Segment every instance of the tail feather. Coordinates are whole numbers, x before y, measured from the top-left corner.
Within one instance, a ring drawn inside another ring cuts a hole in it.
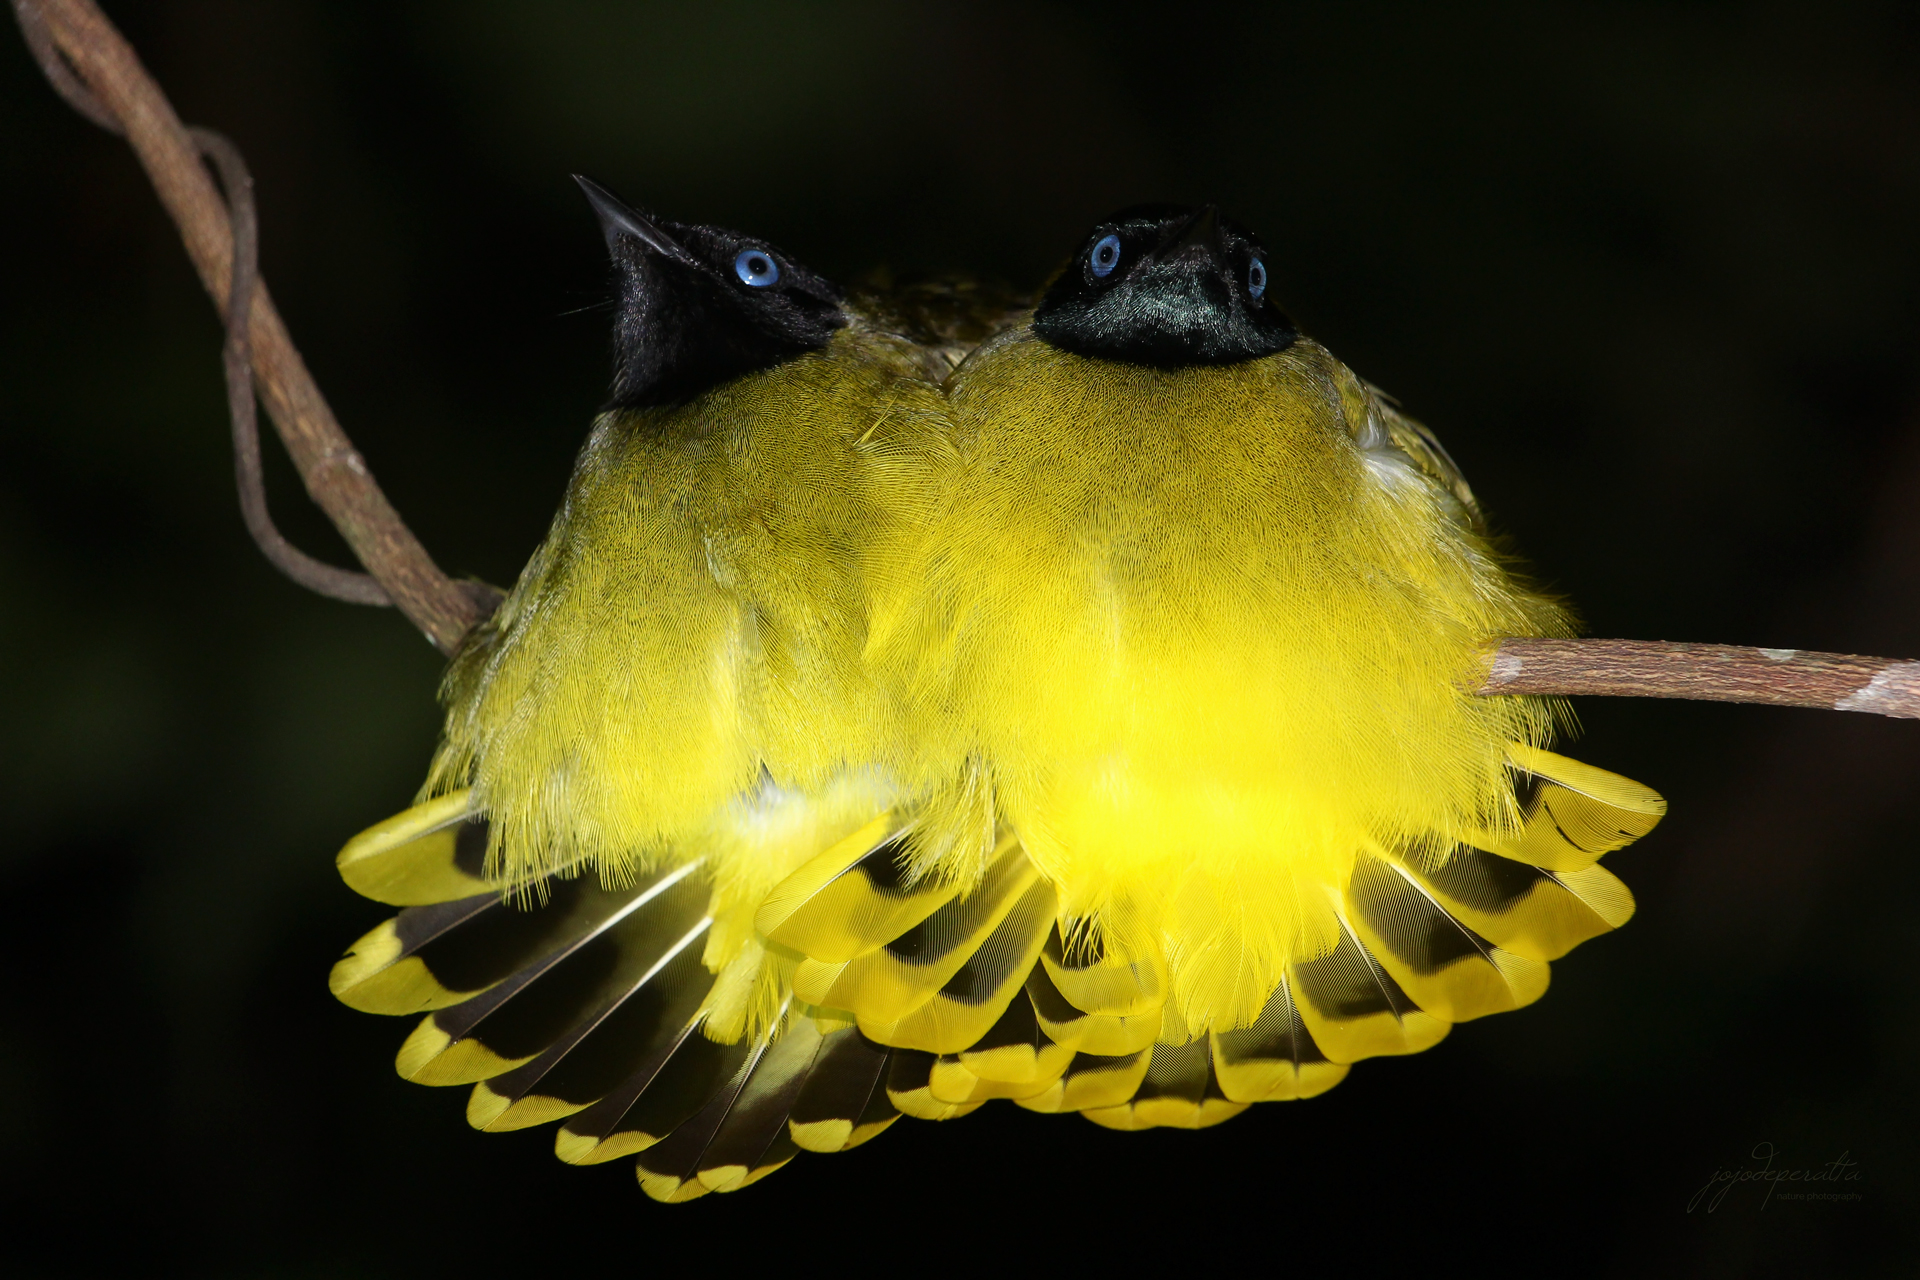
[[[921,1119],[938,1121],[959,1118],[978,1108],[983,1102],[951,1103],[940,1100],[932,1090],[932,1076],[937,1060],[933,1054],[915,1050],[896,1050],[891,1057],[886,1084],[886,1092],[892,1104],[900,1113]]]
[[[468,1106],[468,1120],[474,1127],[497,1132],[529,1127],[571,1115],[600,1100],[673,1042],[698,1010],[713,979],[700,963],[700,944],[710,926],[711,918],[703,917],[678,938],[667,940],[665,952],[604,1010],[584,1020],[536,1058],[515,1069],[476,1084]]]
[[[1163,1022],[1162,1006],[1137,1015],[1089,1014],[1069,1002],[1054,983],[1049,969],[1043,964],[1034,966],[1027,977],[1026,988],[1042,1030],[1055,1042],[1085,1054],[1106,1057],[1125,1057],[1150,1046],[1160,1034]]]
[[[886,1087],[886,1078],[884,1074],[876,1083],[866,1106],[862,1111],[851,1133],[840,1150],[851,1150],[878,1136],[898,1120],[902,1114],[894,1104]],[[890,1074],[891,1060],[890,1055],[886,1066]]]
[[[697,1174],[701,1181],[716,1191],[731,1191],[793,1159],[801,1151],[790,1135],[790,1115],[799,1094],[815,1068],[825,1042],[820,1022],[797,1011],[765,1052],[700,1158]]]
[[[913,876],[908,822],[886,812],[801,865],[757,905],[754,973],[724,958],[740,906],[724,906],[700,863],[665,868],[622,890],[564,871],[540,883],[537,903],[503,900],[483,878],[486,827],[460,794],[419,806],[355,838],[339,860],[350,885],[405,909],[361,939],[332,972],[339,998],[366,1011],[426,1015],[400,1050],[401,1073],[426,1084],[473,1083],[468,1120],[493,1132],[558,1120],[556,1155],[582,1165],[633,1154],[647,1195],[676,1202],[748,1186],[806,1151],[844,1151],[873,1138],[902,1116],[953,1120],[998,1097],[1038,1112],[1079,1111],[1108,1128],[1207,1127],[1257,1102],[1309,1098],[1335,1086],[1362,1057],[1418,1052],[1440,1041],[1455,1023],[1528,1004],[1546,990],[1549,961],[1631,917],[1632,895],[1595,861],[1657,823],[1665,803],[1636,782],[1515,744],[1520,826],[1478,835],[1445,855],[1384,848],[1358,854],[1344,883],[1326,885],[1335,941],[1326,952],[1293,957],[1251,1026],[1209,1026],[1169,1000],[1173,976],[1158,942],[1060,917],[1058,892],[1008,831],[972,886]],[[727,981],[765,994],[776,1014],[733,1043],[711,1009]]]
[[[906,843],[890,815],[883,815],[818,855],[778,885],[757,910],[754,926],[770,940],[825,964],[845,963],[880,947],[919,924],[958,894],[958,886],[925,879],[913,883],[908,876]]]
[[[1047,1091],[1053,1083],[1053,1079],[1039,1079],[1015,1082],[982,1078],[967,1068],[958,1055],[938,1055],[929,1076],[929,1091],[936,1101],[965,1105],[977,1104],[996,1099],[1020,1100]],[[1057,1064],[1063,1072],[1068,1059],[1064,1058]]]
[[[1455,1023],[1524,1006],[1545,993],[1549,975],[1547,964],[1502,949],[1451,915],[1409,872],[1377,856],[1362,855],[1355,865],[1347,892],[1351,920],[1363,945],[1415,1004],[1439,1020]]]
[[[1302,1017],[1315,1042],[1332,1062],[1349,1063],[1371,1056],[1419,1052],[1434,1045],[1448,1033],[1450,1025],[1423,1011],[1362,943],[1345,912],[1335,908],[1340,930],[1336,947],[1326,956],[1292,963],[1290,973]]]
[[[337,867],[348,886],[361,895],[389,905],[414,906],[446,902],[491,891],[482,872],[489,834],[484,820],[470,816],[468,792],[460,791],[409,809],[365,831],[349,842],[337,857]]]
[[[793,979],[796,996],[811,1004],[854,1011],[865,1025],[879,1028],[900,1021],[934,996],[991,937],[1039,876],[1017,843],[1009,837],[1003,841],[980,884],[964,895],[954,896],[915,925],[849,962],[830,962],[811,957],[800,963]]]
[[[1016,1101],[1021,1106],[1030,1110],[1053,1113],[1104,1109],[1124,1104],[1138,1091],[1150,1064],[1151,1047],[1144,1047],[1132,1053],[1115,1057],[1076,1052],[1059,1079],[1045,1091]]]
[[[698,1177],[700,1159],[732,1109],[746,1081],[767,1046],[762,1039],[730,1083],[707,1099],[695,1113],[676,1124],[671,1131],[640,1152],[635,1171],[642,1189],[652,1199],[666,1203],[681,1203],[709,1193],[714,1189]]]
[[[757,1171],[769,1172],[793,1157],[776,1139],[784,1136],[789,1109],[821,1044],[812,1020],[801,1016],[786,1026],[790,999],[777,1018],[756,1037],[732,1079],[693,1114],[640,1154],[636,1172],[643,1190],[656,1201],[679,1202],[713,1191],[735,1189]],[[775,1164],[763,1168],[762,1159],[771,1152]]]
[[[489,985],[484,981],[472,991],[460,991],[449,986],[458,965],[428,949],[443,936],[499,906],[498,896],[490,892],[445,903],[407,908],[358,939],[329,974],[329,987],[339,1000],[358,1011],[388,1015],[414,1014],[455,1004]],[[447,974],[438,973],[433,962],[438,958]]]
[[[991,1030],[1022,990],[1024,980],[1033,968],[1047,934],[1053,924],[1056,907],[1055,891],[1028,864],[1024,887],[995,926],[937,991],[905,1016],[880,1026],[855,1005],[863,1032],[887,1044],[942,1054],[954,1054],[972,1047]]]
[[[1579,871],[1555,873],[1487,851],[1461,846],[1436,867],[1408,867],[1450,915],[1475,932],[1514,953],[1539,961],[1558,959],[1577,944],[1623,925],[1635,909],[1631,893],[1614,875],[1597,865]]]
[[[436,904],[410,907],[362,938],[334,968],[329,981],[336,995],[352,1007],[383,1013],[410,1013],[456,1005],[535,969],[542,961],[561,956],[620,920],[663,876],[677,872],[661,872],[630,887],[610,890],[589,874],[548,878],[538,887],[547,900],[533,909],[489,893]]]
[[[1322,1093],[1345,1078],[1350,1066],[1330,1061],[1315,1043],[1294,1000],[1290,981],[1284,979],[1252,1026],[1243,1030],[1211,1032],[1210,1046],[1215,1074],[1223,1094],[1231,1101],[1245,1103],[1304,1099]]]
[[[1089,930],[1077,937],[1072,949],[1064,943],[1058,927],[1048,937],[1041,959],[1054,986],[1069,1003],[1088,1014],[1127,1017],[1153,1012],[1164,1004],[1167,992],[1167,969],[1159,948],[1150,944],[1124,953],[1108,951],[1101,934]]]
[[[1221,1123],[1245,1110],[1248,1104],[1231,1101],[1224,1095],[1214,1074],[1208,1041],[1201,1039],[1177,1046],[1156,1044],[1151,1051],[1148,1068],[1133,1098],[1117,1106],[1083,1110],[1083,1116],[1104,1127],[1131,1131],[1157,1127],[1197,1129]]]
[[[957,1056],[962,1066],[981,1079],[1016,1084],[1057,1079],[1075,1054],[1075,1045],[1058,1043],[1040,1027],[1031,996],[1024,991],[1012,997],[1000,1018],[984,1033]]]
[[[1658,793],[1628,778],[1549,752],[1515,743],[1508,746],[1508,758],[1515,773],[1522,824],[1517,834],[1500,833],[1486,837],[1485,849],[1552,871],[1577,871],[1590,866],[1601,857],[1628,844],[1649,832],[1666,812],[1666,802]]]
[[[428,1015],[400,1052],[400,1074],[416,1082],[439,1085],[470,1084],[531,1061],[655,968],[663,951],[700,918],[706,899],[706,885],[695,875],[700,864],[690,863],[654,874],[628,890],[606,896],[605,910],[589,929],[470,999]]]
[[[698,1022],[687,1023],[659,1058],[646,1064],[618,1089],[567,1120],[556,1134],[556,1154],[567,1163],[597,1163],[646,1150],[702,1111],[719,1087],[732,1079],[755,1048],[755,1042],[745,1039],[725,1046],[703,1036]]]
[[[884,1089],[891,1051],[867,1038],[852,1026],[827,1032],[814,1068],[796,1098],[788,1121],[792,1138],[803,1149],[822,1153],[844,1151],[873,1135],[861,1133],[863,1126],[885,1126],[899,1117]],[[876,1096],[884,1111],[869,1118]]]

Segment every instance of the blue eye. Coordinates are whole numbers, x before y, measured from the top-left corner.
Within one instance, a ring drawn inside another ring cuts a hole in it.
[[[1118,264],[1121,254],[1121,245],[1117,235],[1108,234],[1096,243],[1089,256],[1089,266],[1095,277],[1104,277],[1110,274]]]
[[[748,249],[741,252],[734,261],[734,269],[739,279],[747,285],[758,288],[768,287],[778,281],[780,274],[778,266],[771,256],[764,251]]]
[[[1249,269],[1248,280],[1248,286],[1251,297],[1257,300],[1263,295],[1267,284],[1267,272],[1262,260],[1256,257],[1252,261]]]

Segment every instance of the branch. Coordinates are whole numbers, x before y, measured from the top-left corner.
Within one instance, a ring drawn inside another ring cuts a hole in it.
[[[497,593],[481,584],[456,582],[441,571],[390,505],[315,385],[261,281],[254,286],[245,332],[229,338],[230,386],[244,515],[267,556],[303,584],[370,603],[393,602],[441,651],[450,653],[498,601]],[[57,91],[87,117],[127,137],[177,227],[205,288],[224,312],[237,258],[232,220],[199,156],[199,149],[131,48],[91,0],[13,0],[27,42]],[[260,395],[313,500],[323,509],[375,581],[319,564],[288,546],[266,518],[264,500],[248,483],[257,483],[257,438],[240,416],[252,417],[252,395],[238,384],[248,354]],[[243,171],[230,169],[229,195],[250,211]],[[242,304],[251,249],[242,244]],[[235,352],[244,357],[238,370],[230,364]]]
[[[1920,662],[1792,650],[1690,643],[1512,638],[1501,641],[1479,694],[1590,695],[1689,699],[1870,712],[1897,718],[1920,718]]]
[[[367,603],[393,603],[447,654],[498,605],[499,593],[481,583],[454,581],[440,571],[388,502],[329,410],[257,275],[251,184],[236,150],[217,134],[184,128],[132,50],[91,0],[12,0],[28,43],[53,87],[81,114],[129,140],[169,212],[209,293],[229,314],[226,359],[243,514],[262,551],[291,578],[326,594]],[[1500,642],[1478,694],[1583,695],[1674,698],[1827,708],[1920,719],[1920,662],[1747,647],[1638,641],[1511,638]],[[252,377],[311,495],[345,538],[372,578],[320,564],[288,545],[266,514],[253,413]],[[223,203],[198,156],[204,151],[220,166],[232,211]]]
[[[226,340],[223,353],[235,454],[236,479],[243,519],[257,546],[287,577],[317,593],[346,602],[386,606],[393,600],[373,576],[328,566],[292,546],[273,523],[267,508],[257,424],[248,317],[259,286],[257,217],[252,198],[252,179],[237,148],[224,136],[203,128],[187,130],[200,153],[215,163],[227,195],[233,232],[232,284],[225,311]]]

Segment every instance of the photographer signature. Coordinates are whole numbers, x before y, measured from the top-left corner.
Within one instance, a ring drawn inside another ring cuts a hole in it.
[[[1861,1181],[1859,1166],[1847,1152],[1817,1168],[1774,1167],[1779,1154],[1773,1143],[1762,1141],[1753,1148],[1749,1158],[1759,1164],[1717,1169],[1705,1185],[1695,1192],[1687,1205],[1687,1212],[1692,1213],[1705,1202],[1706,1213],[1714,1212],[1736,1184],[1751,1182],[1765,1183],[1766,1191],[1760,1207],[1764,1210],[1778,1192],[1781,1200],[1828,1201],[1859,1201],[1863,1198],[1859,1191],[1844,1185]],[[1780,1191],[1782,1183],[1805,1184],[1800,1190]]]

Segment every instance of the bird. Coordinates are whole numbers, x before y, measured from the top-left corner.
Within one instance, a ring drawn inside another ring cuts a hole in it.
[[[1215,210],[1142,205],[1100,223],[1030,311],[966,285],[848,294],[757,238],[642,215],[585,180],[620,281],[612,400],[594,425],[552,530],[500,610],[456,655],[443,686],[447,725],[418,805],[354,837],[337,860],[350,888],[403,910],[356,942],[330,975],[335,995],[365,1012],[422,1015],[395,1063],[409,1080],[471,1088],[468,1121],[490,1132],[556,1122],[555,1154],[584,1165],[632,1155],[645,1194],[672,1203],[745,1188],[805,1152],[849,1151],[906,1116],[953,1120],[996,1098],[1117,1128],[1207,1127],[1259,1102],[1323,1093],[1363,1057],[1429,1048],[1456,1022],[1528,1003],[1546,988],[1547,960],[1628,918],[1632,897],[1596,860],[1652,828],[1665,804],[1642,785],[1549,752],[1551,703],[1470,695],[1489,640],[1568,630],[1566,611],[1522,582],[1489,538],[1473,493],[1432,435],[1298,331],[1267,295],[1266,250]]]
[[[1529,1004],[1546,990],[1549,961],[1631,915],[1632,895],[1597,860],[1653,828],[1666,804],[1651,788],[1545,749],[1565,711],[1547,699],[1473,696],[1499,637],[1570,634],[1569,610],[1528,584],[1493,538],[1471,488],[1435,436],[1311,339],[1276,305],[1265,246],[1214,206],[1138,205],[1095,225],[1021,325],[1007,327],[970,354],[944,384],[960,455],[908,570],[916,591],[893,597],[874,621],[870,657],[917,710],[909,787],[920,803],[918,873],[964,886],[1017,862],[1050,891],[1050,919],[1009,929],[989,944],[1027,960],[1030,1015],[1048,1034],[1084,1015],[1091,1038],[1060,1080],[1021,1101],[1034,1109],[1076,1110],[1110,1128],[1205,1127],[1260,1101],[1309,1097],[1337,1084],[1356,1060],[1431,1048],[1458,1022]],[[843,976],[818,996],[854,1007],[868,1033],[885,1039],[898,995],[873,999]],[[978,1097],[999,1086],[979,1070]]]

